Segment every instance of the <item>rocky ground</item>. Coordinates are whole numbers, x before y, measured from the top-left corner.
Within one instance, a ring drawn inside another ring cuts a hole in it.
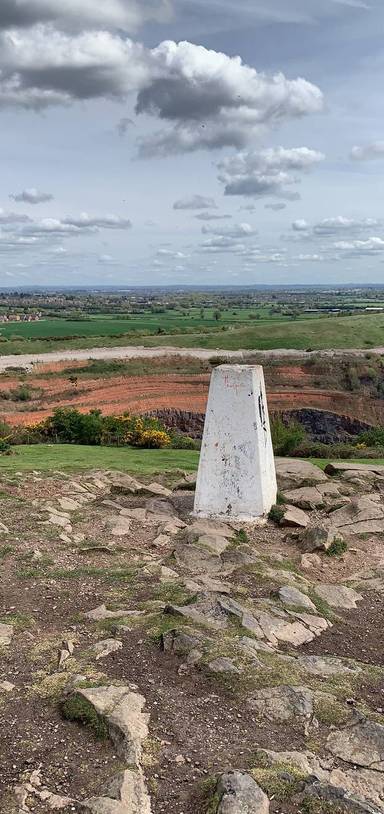
[[[2,757],[0,792],[2,814],[45,814],[53,810],[99,814],[297,814],[384,812],[384,469],[331,467],[328,476],[307,462],[282,460],[278,461],[279,502],[264,526],[237,526],[191,519],[193,485],[184,474],[161,477],[161,483],[144,483],[118,472],[92,472],[72,477],[59,472],[3,475],[0,486],[0,655],[0,750]]]

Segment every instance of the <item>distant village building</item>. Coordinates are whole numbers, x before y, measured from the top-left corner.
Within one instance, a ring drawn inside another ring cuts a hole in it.
[[[0,314],[0,323],[25,322],[31,322],[40,321],[42,314],[40,313],[35,313],[31,314]]]

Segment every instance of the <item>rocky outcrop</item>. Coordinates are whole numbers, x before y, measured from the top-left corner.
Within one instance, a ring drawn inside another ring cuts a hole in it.
[[[366,430],[371,429],[371,425],[358,419],[324,410],[304,408],[297,410],[278,412],[285,423],[297,422],[304,428],[310,440],[328,444],[339,443],[347,443]],[[203,413],[190,412],[176,409],[159,409],[146,414],[158,418],[167,428],[172,429],[195,439],[202,439],[205,417]],[[275,411],[271,409],[272,417]]]

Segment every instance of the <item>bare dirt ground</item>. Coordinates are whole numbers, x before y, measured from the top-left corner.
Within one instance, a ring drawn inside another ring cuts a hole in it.
[[[297,532],[268,522],[264,527],[213,531],[214,541],[192,543],[189,535],[193,494],[182,490],[157,495],[158,487],[143,494],[131,489],[129,477],[93,471],[72,477],[59,474],[2,475],[0,484],[1,558],[0,625],[13,625],[11,640],[1,647],[0,694],[1,814],[47,814],[50,810],[83,811],[79,802],[101,792],[104,782],[125,766],[118,748],[108,739],[98,739],[90,728],[63,717],[63,702],[76,687],[128,686],[143,695],[150,718],[141,760],[153,814],[217,814],[211,800],[216,778],[223,772],[236,770],[252,774],[270,797],[270,812],[329,814],[329,803],[302,806],[303,778],[287,777],[292,768],[264,770],[259,750],[310,752],[345,775],[356,770],[357,785],[363,781],[356,765],[333,758],[326,746],[329,733],[350,724],[350,715],[364,716],[380,726],[384,723],[383,534],[354,535],[343,555],[331,557],[319,552],[309,569],[301,566],[302,548]],[[297,690],[304,686],[313,697],[313,712],[271,709],[266,715],[248,705],[261,691],[288,686]],[[353,586],[362,593],[356,609],[332,607],[316,595],[319,584]],[[305,619],[298,605],[286,606],[276,595],[282,586],[295,587],[316,603]],[[299,660],[309,655],[342,659],[331,676],[322,663],[314,675]],[[384,776],[380,791],[366,793],[375,811],[384,811]],[[106,638],[120,648],[98,659],[93,646]],[[116,618],[89,619],[85,614],[103,604]],[[321,620],[322,632],[300,646],[294,638],[309,632]],[[312,512],[310,524],[322,523],[332,509]],[[381,500],[381,483],[366,488],[376,502]],[[73,651],[58,662],[64,643],[73,642]],[[237,603],[237,610],[221,611],[227,600]],[[255,619],[262,620],[266,634],[257,634]],[[172,489],[178,475],[161,478]],[[244,637],[254,652],[241,650]],[[138,808],[126,808],[126,814],[142,814]],[[253,623],[242,615],[244,610],[252,615]],[[214,550],[221,538],[221,555]],[[181,634],[192,638],[183,645]],[[332,813],[342,810],[333,802]],[[31,782],[37,771],[40,783]]]
[[[28,367],[33,364],[67,361],[85,361],[90,358],[97,359],[118,359],[157,358],[163,356],[181,356],[207,360],[217,355],[230,360],[245,360],[256,353],[262,358],[309,358],[313,356],[334,357],[348,355],[352,357],[363,357],[367,353],[366,349],[332,349],[321,351],[311,351],[307,352],[295,349],[278,349],[261,351],[255,350],[250,351],[246,350],[231,351],[218,348],[214,349],[161,347],[153,347],[149,348],[137,346],[130,346],[126,347],[96,348],[81,350],[72,350],[54,351],[41,354],[27,354],[0,356],[0,372],[5,370],[9,367]],[[384,355],[384,347],[369,348],[369,353],[376,355]]]
[[[125,412],[142,413],[154,410],[172,409],[196,413],[205,413],[211,369],[210,365],[179,356],[169,358],[158,357],[152,360],[153,369],[148,374],[148,360],[142,372],[135,370],[134,375],[119,371],[96,375],[86,372],[89,363],[73,362],[70,368],[75,374],[78,368],[81,372],[75,387],[68,378],[68,362],[53,362],[34,366],[33,371],[24,375],[8,373],[0,377],[0,416],[11,424],[29,425],[42,420],[51,414],[54,408],[60,406],[75,407],[83,411],[99,408],[106,414],[117,414]],[[339,380],[340,371],[335,369],[333,377],[327,366],[319,373],[316,366],[283,363],[264,366],[271,410],[281,411],[307,408],[331,411],[375,424],[384,422],[384,403],[364,385],[358,393],[342,390],[343,381]],[[28,401],[18,401],[8,397],[25,383],[32,389]]]

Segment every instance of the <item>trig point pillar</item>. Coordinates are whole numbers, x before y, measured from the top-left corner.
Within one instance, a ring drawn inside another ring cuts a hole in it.
[[[194,514],[203,518],[215,517],[246,521],[252,521],[266,514],[276,502],[277,490],[275,467],[267,405],[263,370],[262,366],[242,365],[221,365],[213,371],[210,388],[197,481]]]

